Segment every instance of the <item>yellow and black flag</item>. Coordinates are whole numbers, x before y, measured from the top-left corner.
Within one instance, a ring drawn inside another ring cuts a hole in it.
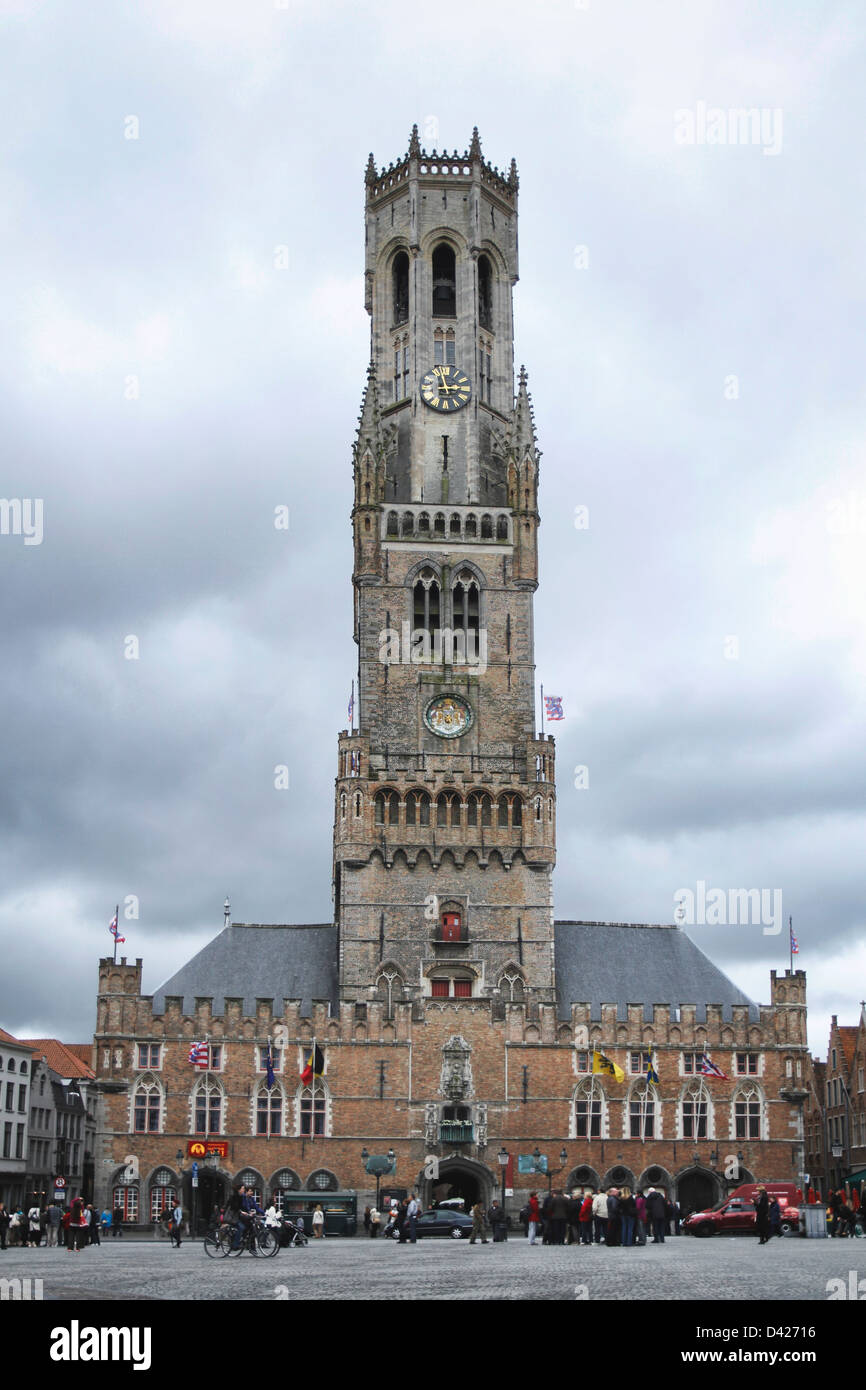
[[[593,1057],[592,1070],[593,1074],[604,1074],[612,1076],[616,1082],[620,1083],[625,1080],[625,1073],[619,1066],[600,1052],[593,1051]]]
[[[305,1056],[304,1066],[300,1077],[304,1085],[309,1085],[314,1076],[319,1077],[323,1076],[325,1062],[323,1050],[315,1044]]]

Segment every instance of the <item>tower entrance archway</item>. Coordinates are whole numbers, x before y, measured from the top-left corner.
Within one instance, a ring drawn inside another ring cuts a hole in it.
[[[464,1211],[469,1213],[473,1205],[480,1201],[486,1210],[495,1194],[493,1176],[485,1166],[472,1159],[454,1158],[438,1160],[438,1173],[428,1178],[424,1174],[418,1182],[425,1209],[443,1202],[462,1198]],[[431,1166],[429,1159],[427,1167]]]

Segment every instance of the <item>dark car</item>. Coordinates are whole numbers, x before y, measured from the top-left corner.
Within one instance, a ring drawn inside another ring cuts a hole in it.
[[[416,1227],[416,1238],[442,1236],[460,1239],[471,1235],[473,1222],[471,1217],[462,1212],[439,1208],[439,1209],[426,1211],[417,1218]],[[399,1231],[395,1229],[391,1234],[394,1239],[399,1238]]]

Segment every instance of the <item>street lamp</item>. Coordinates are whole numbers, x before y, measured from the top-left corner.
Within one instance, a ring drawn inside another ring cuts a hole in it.
[[[510,1155],[503,1145],[497,1155],[501,1173],[501,1205],[504,1211],[505,1205],[506,1173]]]
[[[382,1176],[392,1174],[396,1167],[396,1155],[393,1148],[389,1148],[387,1155],[370,1155],[365,1146],[360,1154],[367,1173],[376,1178],[376,1207],[378,1211],[380,1196],[380,1185]]]
[[[568,1161],[568,1153],[564,1145],[560,1152],[560,1168],[553,1170],[548,1169],[547,1173],[548,1185],[548,1194],[550,1194],[552,1187],[552,1180],[553,1176],[558,1176],[565,1168]],[[535,1162],[537,1172],[537,1165],[542,1156],[537,1145],[532,1156]]]

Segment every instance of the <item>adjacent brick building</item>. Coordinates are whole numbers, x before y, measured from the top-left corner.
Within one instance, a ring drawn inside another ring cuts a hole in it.
[[[192,1160],[203,1159],[196,1199],[203,1214],[242,1175],[262,1192],[357,1190],[362,1205],[374,1189],[361,1154],[395,1154],[391,1186],[420,1189],[425,1201],[450,1193],[488,1202],[500,1184],[500,1152],[518,1207],[547,1160],[559,1186],[661,1185],[691,1208],[716,1199],[743,1177],[797,1178],[802,1169],[806,1052],[805,977],[800,971],[772,978],[770,1004],[752,1004],[676,926],[553,921],[556,815],[555,742],[536,728],[533,617],[537,574],[539,452],[526,374],[521,368],[514,396],[512,291],[518,275],[517,166],[504,175],[483,159],[477,131],[465,153],[423,152],[414,129],[407,156],[380,172],[370,158],[366,178],[366,300],[372,323],[371,358],[354,453],[354,635],[358,647],[357,718],[338,738],[334,812],[333,922],[302,926],[231,925],[153,995],[143,994],[142,963],[101,961],[94,1062],[104,1099],[104,1140],[96,1164],[110,1199],[132,1220],[152,1220],[182,1185],[189,1206]],[[591,1073],[594,1049],[614,1060],[626,1074],[623,1083]],[[299,1075],[312,1047],[321,1049],[324,1074],[306,1086]],[[188,1059],[192,1043],[207,1042],[207,1070],[196,1072]],[[706,1053],[728,1079],[700,1074]],[[276,1077],[265,1084],[269,1043]]]

